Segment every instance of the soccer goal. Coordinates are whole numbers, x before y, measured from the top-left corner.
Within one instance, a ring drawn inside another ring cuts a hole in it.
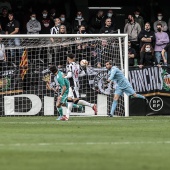
[[[106,116],[110,111],[111,104],[113,99],[114,88],[114,84],[105,85],[105,82],[108,77],[107,71],[105,67],[105,62],[111,60],[116,66],[122,70],[128,79],[128,34],[82,34],[84,35],[76,34],[60,34],[56,35],[1,35],[1,44],[4,44],[6,56],[6,62],[1,62],[0,79],[0,97],[1,95],[0,104],[1,116],[28,115],[58,115],[55,105],[57,98],[60,92],[60,88],[54,91],[46,88],[46,81],[50,82],[51,89],[56,89],[56,86],[54,82],[54,76],[49,71],[49,65],[56,65],[61,72],[66,73],[67,71],[67,54],[74,53],[76,57],[76,62],[80,64],[80,63],[86,74],[85,76],[79,78],[80,90],[79,88],[80,97],[89,102],[97,104],[99,116]],[[128,96],[122,96],[119,100],[117,109],[115,114],[119,116],[129,116],[129,111]],[[92,116],[94,114],[92,109],[85,106],[83,109],[78,107],[73,108],[72,115]],[[87,61],[88,63],[80,62],[83,60]]]

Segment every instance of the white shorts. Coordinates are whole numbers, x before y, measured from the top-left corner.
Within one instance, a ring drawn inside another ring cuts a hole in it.
[[[79,93],[78,88],[70,87],[69,90],[68,97],[73,98],[71,99],[79,98]]]

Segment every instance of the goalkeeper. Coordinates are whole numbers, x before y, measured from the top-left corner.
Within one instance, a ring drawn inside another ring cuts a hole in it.
[[[125,77],[122,71],[115,66],[113,66],[112,61],[108,61],[105,63],[106,69],[107,67],[109,77],[107,81],[107,83],[111,82],[109,81],[116,82],[117,86],[116,84],[114,95],[113,102],[111,108],[111,110],[109,116],[112,117],[114,116],[114,112],[115,112],[119,97],[125,93],[129,96],[129,95],[133,95],[133,97],[138,98],[140,98],[145,100],[147,99],[143,96],[139,94],[135,94],[137,93],[135,92],[127,78]]]

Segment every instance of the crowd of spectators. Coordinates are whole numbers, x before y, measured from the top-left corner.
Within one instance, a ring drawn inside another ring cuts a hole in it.
[[[44,8],[40,11],[36,11],[31,7],[27,10],[24,11],[24,7],[18,5],[16,9],[13,9],[9,2],[4,0],[0,2],[0,34],[96,34],[96,33],[100,34],[117,33],[117,29],[119,29],[119,25],[117,25],[116,20],[116,16],[113,10],[109,9],[106,13],[102,10],[98,10],[96,14],[87,21],[83,16],[83,12],[79,10],[77,11],[74,19],[70,21],[66,15],[67,14],[62,12],[58,15],[54,6],[51,6],[51,8]],[[162,12],[158,12],[157,15],[158,20],[153,23],[153,25],[146,21],[140,14],[140,10],[137,9],[128,14],[127,21],[125,21],[124,32],[128,34],[129,40],[128,47],[129,45],[129,66],[139,65],[140,69],[144,66],[151,66],[160,64],[169,65],[170,61],[169,38],[168,31],[170,31],[170,18],[168,23],[163,20],[163,16]],[[18,38],[10,39],[8,43],[9,46],[15,45],[16,46],[20,46],[20,39]],[[0,62],[6,61],[6,57],[0,55]],[[14,57],[14,53],[11,48],[10,57]],[[100,61],[97,62],[97,67],[102,67]],[[96,49],[95,53],[101,53],[102,50]],[[19,48],[19,56],[21,56],[23,51]],[[51,43],[55,42],[54,38],[50,38]],[[101,60],[102,56],[97,59]]]

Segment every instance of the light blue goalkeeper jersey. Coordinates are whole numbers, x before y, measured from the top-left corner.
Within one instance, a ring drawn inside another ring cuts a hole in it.
[[[109,80],[110,80],[117,83],[117,88],[124,89],[128,87],[132,87],[128,80],[124,75],[122,71],[115,66],[114,66],[109,70],[108,74],[109,76]]]

